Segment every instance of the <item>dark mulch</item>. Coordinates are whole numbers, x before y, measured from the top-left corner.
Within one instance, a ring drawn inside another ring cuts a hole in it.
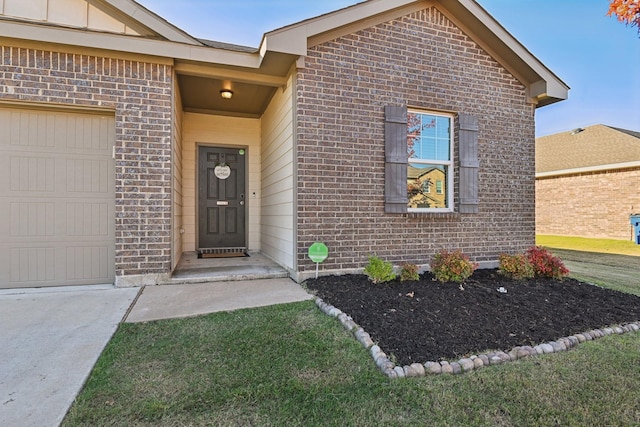
[[[463,285],[463,290],[455,283],[441,283],[434,281],[430,272],[422,275],[420,281],[395,281],[382,284],[372,284],[365,275],[331,276],[308,280],[305,286],[316,295],[352,317],[388,355],[393,355],[398,365],[443,360],[456,360],[462,357],[491,350],[508,350],[516,346],[535,345],[598,328],[640,320],[640,297],[606,289],[567,278],[561,281],[540,278],[524,281],[509,280],[494,270],[477,270]],[[508,293],[498,293],[498,287],[504,287]]]

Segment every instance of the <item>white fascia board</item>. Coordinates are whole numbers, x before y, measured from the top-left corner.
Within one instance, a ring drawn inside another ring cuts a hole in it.
[[[529,97],[536,99],[542,104],[547,105],[544,101],[549,99],[562,100],[566,100],[568,97],[568,87],[556,80],[547,80],[541,79],[529,85],[528,92]]]
[[[622,169],[635,168],[640,167],[640,161],[636,161],[632,162],[628,162],[604,165],[600,165],[587,167],[579,168],[568,169],[536,173],[535,176],[537,178],[543,178],[567,175],[571,175],[584,173],[597,172],[601,172],[611,170],[617,170]]]
[[[388,11],[418,2],[420,0],[370,0],[333,12],[266,33],[263,37],[260,49],[297,55],[307,55],[307,38],[321,34]]]
[[[203,44],[182,30],[176,27],[152,12],[138,4],[130,0],[102,0],[106,3],[120,11],[146,27],[169,40],[176,42],[197,45]]]
[[[539,60],[474,0],[456,0],[463,6],[503,43],[521,59],[533,71],[538,75],[545,84],[544,90],[540,82],[531,82],[530,89],[530,96],[537,98],[548,97],[562,99],[567,99],[569,87]]]
[[[91,48],[177,59],[258,69],[262,61],[262,57],[255,53],[237,52],[209,47],[150,39],[140,37],[87,31],[10,21],[0,20],[0,37]]]

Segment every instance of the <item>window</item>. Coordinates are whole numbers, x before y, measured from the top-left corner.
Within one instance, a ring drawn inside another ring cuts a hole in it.
[[[443,114],[409,110],[407,114],[407,149],[408,157],[407,180],[408,211],[435,211],[440,212],[453,210],[453,145],[452,116]],[[430,191],[433,186],[436,191]]]
[[[409,111],[405,105],[388,105],[384,107],[385,181],[384,207],[385,213],[396,214],[411,212],[454,212],[453,189],[454,171],[458,182],[457,212],[461,214],[474,214],[479,212],[480,203],[479,168],[479,121],[477,117],[460,111],[456,116],[458,141],[456,153],[459,157],[459,166],[453,171],[453,115],[420,111]]]

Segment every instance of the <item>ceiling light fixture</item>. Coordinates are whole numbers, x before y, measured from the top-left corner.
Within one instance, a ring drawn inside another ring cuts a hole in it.
[[[227,89],[224,89],[220,91],[220,94],[223,99],[230,99],[233,97],[233,93],[231,90]]]

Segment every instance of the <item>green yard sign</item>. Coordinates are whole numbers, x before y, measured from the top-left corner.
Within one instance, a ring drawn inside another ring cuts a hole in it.
[[[312,261],[316,263],[316,279],[318,276],[318,271],[319,263],[323,262],[328,256],[328,250],[327,246],[323,243],[319,242],[314,242],[309,248],[308,253],[309,257]]]

